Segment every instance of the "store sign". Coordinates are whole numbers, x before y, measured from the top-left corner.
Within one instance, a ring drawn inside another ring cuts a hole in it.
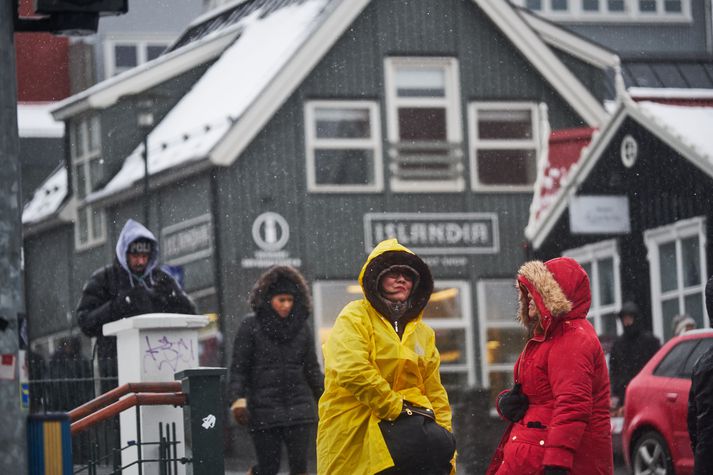
[[[627,196],[574,196],[569,204],[570,232],[574,234],[628,234],[630,230],[629,204]]]
[[[242,268],[266,268],[276,265],[289,265],[295,267],[301,267],[301,259],[297,258],[292,258],[284,248],[289,241],[290,231],[288,223],[284,217],[277,213],[273,212],[266,212],[259,215],[254,221],[252,227],[252,237],[254,242],[259,249],[254,251],[253,257],[249,258],[243,258],[241,262]]]
[[[384,239],[395,238],[402,244],[418,254],[428,255],[497,253],[499,249],[498,216],[494,213],[368,213],[364,216],[365,244],[367,252],[371,252],[374,246]]]
[[[178,223],[164,228],[161,233],[161,242],[160,246],[162,254],[162,260],[166,263],[175,266],[181,265],[210,256],[211,256],[213,251],[212,226],[211,214],[207,214]]]

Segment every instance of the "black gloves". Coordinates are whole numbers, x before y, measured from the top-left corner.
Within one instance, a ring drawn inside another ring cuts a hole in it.
[[[153,312],[153,292],[143,287],[138,285],[128,290],[121,292],[113,300],[111,304],[111,311],[113,315],[121,318]]]
[[[561,467],[551,466],[545,466],[544,471],[544,475],[566,475],[570,472],[566,469]]]
[[[512,389],[499,395],[496,403],[499,411],[505,418],[512,422],[517,422],[523,418],[529,406],[529,401],[526,395],[522,393],[521,385],[518,383],[514,385]]]

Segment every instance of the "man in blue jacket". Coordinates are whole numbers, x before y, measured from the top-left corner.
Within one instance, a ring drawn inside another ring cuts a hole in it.
[[[95,271],[85,285],[76,311],[79,326],[87,336],[97,338],[95,350],[99,359],[101,377],[116,376],[116,338],[104,336],[102,332],[103,325],[121,319],[149,313],[173,313],[196,314],[196,306],[170,275],[158,268],[159,244],[150,230],[130,218],[124,226],[117,242],[114,262]],[[102,390],[106,391],[111,385],[102,384]]]

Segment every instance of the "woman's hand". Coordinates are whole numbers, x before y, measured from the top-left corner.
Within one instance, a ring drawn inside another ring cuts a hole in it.
[[[246,405],[246,399],[242,398],[235,401],[231,406],[231,411],[233,416],[238,424],[243,425],[247,425],[249,422],[249,416],[248,411]]]

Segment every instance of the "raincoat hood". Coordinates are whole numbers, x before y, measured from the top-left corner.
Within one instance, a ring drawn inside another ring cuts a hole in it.
[[[517,282],[525,287],[533,298],[540,314],[542,326],[546,334],[555,320],[571,320],[579,318],[586,318],[591,302],[591,295],[589,279],[585,271],[574,259],[567,257],[560,257],[543,262],[539,261],[531,261],[523,264],[518,273]],[[527,302],[520,298],[519,305],[519,313],[520,321],[525,322],[527,313]]]
[[[433,290],[433,278],[428,266],[420,258],[407,248],[399,243],[396,239],[389,239],[381,242],[373,249],[362,268],[359,277],[359,283],[368,302],[383,316],[388,316],[389,310],[380,295],[378,278],[387,269],[393,266],[407,266],[413,269],[418,275],[408,301],[408,307],[401,318],[412,320],[420,316],[428,301]]]
[[[140,223],[132,219],[128,219],[119,236],[116,246],[116,258],[123,269],[127,271],[131,279],[135,278],[128,266],[126,255],[129,245],[138,239],[144,239],[152,241],[153,244],[149,260],[143,274],[139,277],[142,279],[151,274],[158,264],[158,254],[159,252],[158,243],[153,233]]]

